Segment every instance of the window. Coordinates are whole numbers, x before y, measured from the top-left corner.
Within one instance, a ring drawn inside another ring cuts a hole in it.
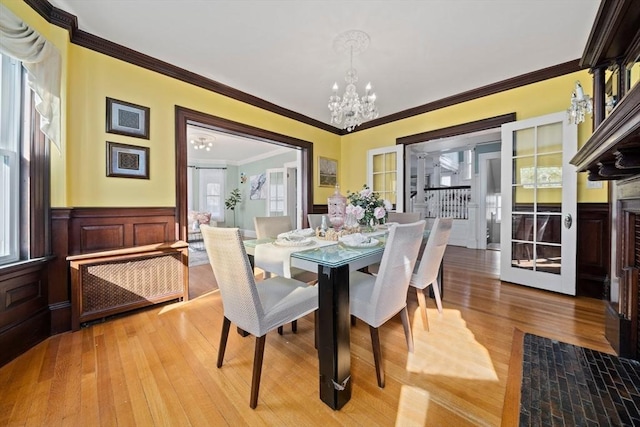
[[[4,55],[0,55],[0,266],[44,256],[50,252],[49,216],[49,150],[46,138],[39,128],[40,117],[35,109],[34,94],[27,84],[27,74],[20,61]]]
[[[225,218],[224,200],[223,199],[225,192],[225,183],[226,169],[220,168],[196,168],[199,173],[199,186],[200,202],[199,211],[210,212],[214,221],[224,222]]]
[[[22,67],[20,62],[5,55],[0,55],[1,64],[0,69],[0,209],[0,266],[20,259],[20,241],[21,237],[20,218],[20,183],[21,133],[20,124],[22,109],[22,80],[23,74]]]
[[[379,194],[381,198],[388,200],[394,205],[396,211],[403,212],[404,188],[403,176],[404,164],[404,145],[397,145],[367,151],[368,157],[368,175],[367,184],[371,189]],[[356,191],[360,191],[359,187]]]

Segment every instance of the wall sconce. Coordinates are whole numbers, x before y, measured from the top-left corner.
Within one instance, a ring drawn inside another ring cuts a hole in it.
[[[590,96],[585,94],[579,81],[576,81],[575,88],[571,97],[571,106],[567,111],[569,124],[578,124],[585,121],[585,115],[587,114],[591,115],[593,111],[592,102]]]

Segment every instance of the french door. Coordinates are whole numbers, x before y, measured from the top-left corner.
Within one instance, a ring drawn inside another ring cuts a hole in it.
[[[502,242],[500,279],[506,281],[575,296],[576,230],[576,209],[577,175],[574,167],[568,163],[577,151],[577,126],[567,124],[566,113],[562,112],[506,124],[502,126],[502,217],[501,230]]]
[[[404,212],[404,180],[403,176],[404,158],[404,145],[397,145],[395,146],[369,150],[367,153],[368,157],[367,170],[367,184],[371,189],[379,194],[381,198],[388,200],[394,205],[397,212]]]

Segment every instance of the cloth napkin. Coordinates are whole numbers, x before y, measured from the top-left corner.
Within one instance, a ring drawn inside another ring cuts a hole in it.
[[[311,237],[315,235],[315,231],[314,230],[310,228],[305,228],[307,229],[298,229],[278,234],[276,238],[280,239],[292,236],[305,237]]]
[[[263,269],[265,271],[287,278],[291,278],[291,254],[297,252],[319,247],[338,244],[334,241],[327,241],[315,238],[311,238],[315,243],[312,245],[304,246],[284,247],[275,245],[271,243],[257,245],[255,248],[254,262],[256,267]]]

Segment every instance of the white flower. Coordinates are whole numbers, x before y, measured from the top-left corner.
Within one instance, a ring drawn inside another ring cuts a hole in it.
[[[385,199],[383,201],[384,207],[387,212],[391,211],[393,209],[393,205],[392,204],[389,200]]]

